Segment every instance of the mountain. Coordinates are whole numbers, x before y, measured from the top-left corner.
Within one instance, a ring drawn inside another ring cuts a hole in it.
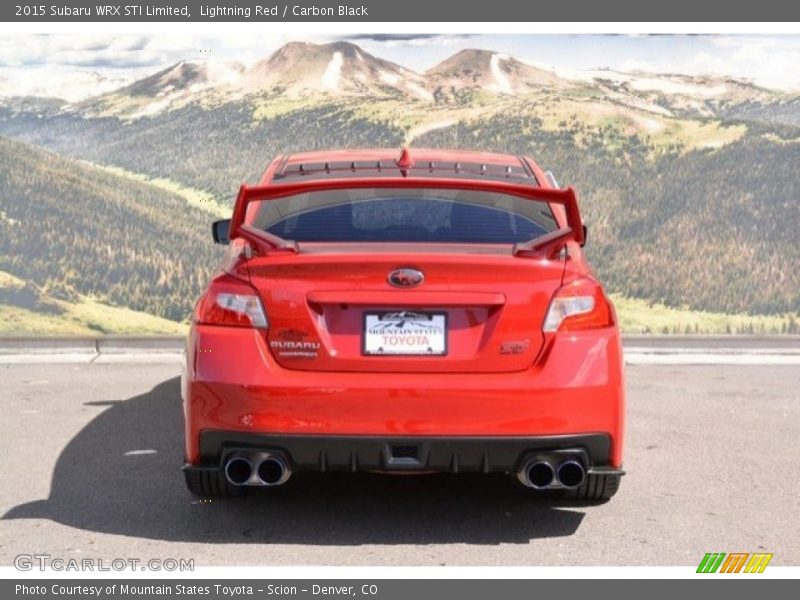
[[[800,94],[787,94],[776,101],[765,101],[759,98],[751,99],[728,108],[725,113],[728,118],[737,119],[775,125],[786,125],[794,127],[800,127]]]
[[[139,80],[118,91],[133,96],[139,96],[151,98],[160,98],[173,93],[198,92],[214,86],[235,86],[241,78],[244,71],[244,65],[235,61],[225,62],[218,62],[194,60],[179,62],[171,67]]]
[[[373,56],[354,44],[346,42],[339,42],[319,45],[310,43],[293,42],[285,45],[266,59],[258,62],[249,69],[244,78],[245,89],[250,93],[276,91],[289,98],[296,98],[308,94],[321,93],[331,96],[394,96],[429,100],[433,98],[425,88],[424,77],[394,63]]]
[[[637,96],[645,101],[664,107],[676,115],[707,117],[714,117],[729,107],[748,102],[771,102],[778,101],[782,94],[759,87],[748,81],[724,77],[671,74],[625,73],[606,71],[593,73],[593,81],[611,90]]]
[[[53,97],[33,96],[12,96],[4,99],[0,105],[4,111],[9,114],[32,115],[36,115],[40,118],[57,115],[62,113],[68,104],[65,100]]]
[[[122,76],[102,74],[94,70],[84,69],[64,69],[45,67],[37,68],[31,67],[15,76],[0,77],[0,97],[43,97],[57,99],[63,102],[79,102],[89,97],[106,93],[129,84],[133,81],[133,77],[129,75]]]
[[[725,114],[739,114],[736,107],[745,106],[749,114],[786,100],[785,95],[760,88],[747,81],[728,78],[604,70],[582,71],[549,66],[482,49],[462,50],[422,74],[374,56],[348,41],[323,44],[291,42],[247,68],[240,63],[196,60],[180,62],[123,86],[117,81],[91,81],[99,74],[81,72],[72,87],[64,83],[63,73],[48,94],[46,86],[28,86],[36,96],[75,96],[74,90],[81,88],[81,99],[62,108],[83,116],[120,118],[128,121],[174,111],[192,104],[211,107],[244,100],[257,107],[275,101],[327,102],[363,98],[395,100],[439,107],[473,107],[499,100],[528,97],[543,100],[553,95],[580,105],[604,105],[604,113],[616,106],[665,117],[712,118]],[[0,80],[0,95],[12,93],[13,86]],[[637,118],[628,119],[635,126]]]
[[[75,111],[92,116],[115,115],[130,118],[137,118],[179,108],[191,102],[198,101],[210,92],[219,92],[226,99],[230,96],[230,92],[240,89],[240,82],[245,69],[241,63],[235,62],[195,61],[183,61],[106,94],[83,101],[75,106]]]
[[[353,44],[345,42],[318,44],[293,42],[285,45],[266,58],[246,68],[238,62],[183,61],[108,93],[93,97],[75,105],[72,109],[76,114],[93,117],[117,117],[128,121],[178,110],[190,104],[212,107],[240,101],[246,97],[251,104],[260,103],[262,98],[301,99],[334,99],[366,97],[432,101],[433,97],[426,87],[424,77],[394,63],[373,56]]]
[[[464,49],[425,72],[429,87],[433,90],[434,96],[441,99],[456,98],[469,91],[477,91],[498,95],[514,96],[545,88],[554,89],[570,87],[571,83],[553,73],[529,64],[508,55],[479,49]]]
[[[0,137],[0,264],[0,271],[13,281],[26,282],[24,292],[8,292],[19,285],[3,286],[0,303],[47,313],[67,310],[56,301],[78,304],[90,300],[108,307],[116,307],[145,312],[175,323],[188,318],[198,289],[203,286],[219,259],[219,252],[209,243],[211,215],[190,206],[179,196],[22,143]]]

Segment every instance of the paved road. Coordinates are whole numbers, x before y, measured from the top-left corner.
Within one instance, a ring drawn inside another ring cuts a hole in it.
[[[629,415],[626,475],[620,492],[608,505],[580,506],[538,499],[509,478],[468,476],[382,477],[374,475],[298,476],[274,493],[230,501],[199,503],[184,490],[179,468],[182,448],[178,369],[175,364],[153,365],[0,365],[0,453],[4,485],[0,489],[0,565],[9,565],[18,553],[44,553],[64,557],[194,558],[197,565],[247,564],[514,565],[692,565],[707,551],[774,551],[773,564],[800,565],[800,482],[797,459],[800,448],[800,366],[628,366]]]

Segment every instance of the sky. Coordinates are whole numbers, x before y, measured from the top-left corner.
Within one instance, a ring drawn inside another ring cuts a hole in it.
[[[53,34],[49,35],[7,35],[0,39],[0,84],[13,84],[21,90],[38,92],[95,71],[115,81],[139,77],[181,60],[234,60],[250,63],[265,57],[288,41],[330,42],[344,39],[358,44],[371,53],[417,71],[423,71],[458,51],[467,48],[481,48],[512,55],[538,64],[579,70],[610,69],[625,71],[719,75],[747,79],[766,87],[785,90],[800,90],[800,36],[796,35],[542,35],[491,35],[371,34],[354,36],[306,37],[294,35],[281,36],[272,34],[210,37],[177,34],[169,36],[78,34]]]

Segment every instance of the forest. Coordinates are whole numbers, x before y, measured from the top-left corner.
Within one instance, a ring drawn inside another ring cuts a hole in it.
[[[229,206],[241,181],[255,182],[271,159],[278,154],[299,150],[402,146],[407,132],[400,123],[369,116],[351,102],[301,103],[270,118],[254,119],[254,107],[243,100],[214,107],[191,105],[149,118],[123,121],[115,117],[90,118],[66,111],[28,112],[17,108],[0,108],[0,134],[23,142],[0,139],[0,211],[0,270],[29,281],[42,282],[52,294],[97,294],[113,303],[179,321],[184,319],[219,256],[208,235],[210,215],[166,191],[108,173],[74,159],[115,166],[151,177],[164,178],[208,193]],[[540,119],[535,106],[520,102],[511,110],[488,112],[484,118],[462,118],[414,138],[414,146],[478,149],[529,155],[555,174],[561,184],[576,186],[590,234],[587,251],[596,270],[612,293],[678,308],[734,313],[768,314],[797,313],[800,308],[800,179],[800,129],[790,124],[731,117],[727,124],[745,124],[743,136],[719,147],[688,149],[678,144],[664,145],[612,123],[590,126],[575,116],[566,116],[555,130]]]
[[[198,294],[221,259],[220,249],[211,243],[210,215],[191,207],[181,198],[148,185],[134,182],[24,144],[0,138],[0,251],[0,269],[30,283],[50,297],[68,301],[80,294],[96,297],[113,305],[129,307],[176,321],[186,320]],[[53,308],[37,305],[38,299],[29,286],[2,300],[45,311]]]

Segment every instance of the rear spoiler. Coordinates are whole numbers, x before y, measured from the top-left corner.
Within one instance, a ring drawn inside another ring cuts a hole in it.
[[[260,245],[265,243],[277,250],[297,251],[296,243],[257,229],[245,223],[248,206],[253,202],[274,200],[301,193],[347,188],[417,188],[422,187],[439,189],[483,190],[489,192],[504,193],[536,201],[544,201],[564,207],[566,222],[564,227],[528,242],[515,244],[514,254],[540,253],[572,240],[579,244],[584,244],[584,232],[575,191],[570,187],[564,189],[540,188],[494,180],[463,180],[415,177],[381,177],[328,180],[315,180],[275,185],[241,186],[234,208],[229,230],[229,239],[240,237]]]

